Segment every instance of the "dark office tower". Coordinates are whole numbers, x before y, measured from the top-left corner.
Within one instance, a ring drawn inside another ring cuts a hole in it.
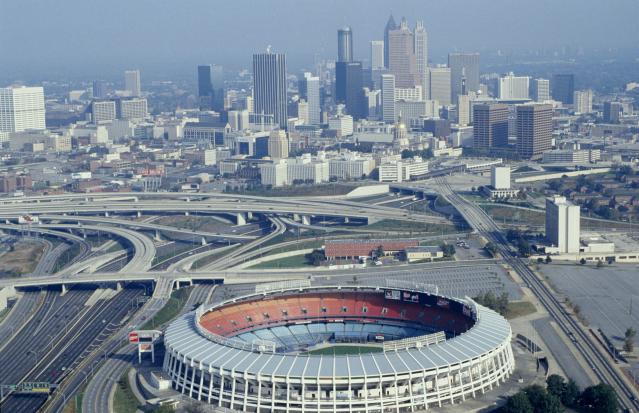
[[[448,55],[448,65],[451,70],[451,100],[455,105],[457,102],[458,96],[462,94],[462,78],[465,74],[465,80],[466,90],[474,92],[478,91],[480,87],[479,78],[480,73],[479,66],[480,55],[477,53],[452,53]]]
[[[199,104],[200,110],[212,110],[213,106],[213,96],[212,69],[212,65],[198,65],[198,90]]]
[[[552,149],[552,105],[542,104],[534,104],[530,105],[518,105],[516,111],[517,147],[517,152],[522,159],[536,159],[540,158],[543,152]]]
[[[478,104],[473,106],[473,147],[483,149],[488,149],[492,147],[499,147],[507,146],[508,142],[508,106],[503,104]]]
[[[272,53],[269,47],[266,53],[253,54],[253,64],[254,112],[258,114],[273,115],[275,123],[282,129],[287,128],[287,95],[286,72],[286,58],[284,54],[278,53]]]
[[[353,61],[353,44],[352,31],[348,26],[338,30],[338,62],[349,62]]]
[[[93,89],[92,96],[95,99],[102,99],[106,97],[106,87],[104,81],[100,80],[95,80],[92,85]]]
[[[345,104],[347,113],[355,119],[360,119],[366,117],[366,111],[364,108],[362,72],[362,66],[361,62],[336,62],[336,72],[335,95],[335,99],[337,103]]]
[[[619,123],[621,115],[623,111],[623,105],[619,102],[614,102],[606,101],[603,105],[603,121],[606,123]]]
[[[398,28],[392,14],[389,17],[389,18],[385,27],[384,34],[384,66],[388,68],[389,66],[389,55],[390,57],[389,48],[389,32]]]
[[[574,96],[574,74],[557,74],[553,76],[551,85],[552,95],[553,100],[559,101],[565,104],[574,104],[573,94]]]

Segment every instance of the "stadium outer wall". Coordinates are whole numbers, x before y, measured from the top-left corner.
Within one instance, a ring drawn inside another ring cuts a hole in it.
[[[438,344],[377,353],[342,356],[301,355],[243,348],[233,341],[204,331],[199,324],[199,319],[205,311],[191,312],[173,322],[166,331],[164,369],[172,379],[173,387],[192,398],[214,405],[240,411],[261,412],[408,412],[459,403],[487,392],[504,382],[514,370],[514,358],[511,346],[511,330],[507,321],[494,311],[476,304],[470,299],[462,300],[438,296],[470,307],[475,323],[468,331]],[[254,294],[209,307],[206,311],[243,300],[286,293],[282,290],[266,294]],[[338,287],[342,290],[373,291],[390,290],[386,287]],[[303,290],[329,290],[327,287],[310,287]]]

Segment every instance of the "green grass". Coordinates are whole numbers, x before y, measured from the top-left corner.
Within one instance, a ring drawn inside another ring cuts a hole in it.
[[[291,245],[286,246],[279,248],[274,249],[268,252],[266,256],[280,253],[303,249],[307,249],[311,248],[316,249],[321,247],[325,243],[321,240],[315,240],[311,241],[304,241]]]
[[[209,264],[225,255],[230,253],[240,246],[236,244],[234,247],[220,252],[215,253],[211,253],[211,254],[199,259],[193,263],[192,268],[195,270]]]
[[[333,345],[335,346],[326,347],[314,350],[308,351],[308,354],[315,355],[347,355],[351,354],[374,353],[383,352],[383,347],[361,345],[359,346]]]
[[[152,264],[154,266],[188,251],[197,247],[196,245],[192,244],[183,244],[181,243],[176,246],[170,249],[168,253],[161,256],[154,257]]]
[[[390,219],[385,219],[366,226],[364,229],[379,230],[383,231],[408,232],[410,233],[415,232],[449,233],[460,232],[454,225],[440,224],[434,224],[411,221],[396,220]]]
[[[161,310],[160,310],[140,328],[142,330],[155,329],[168,322],[177,316],[184,306],[191,292],[192,288],[184,288],[173,291],[170,298]]]
[[[451,205],[444,197],[440,196],[438,196],[435,201],[435,206],[438,207],[445,207]]]
[[[80,252],[80,244],[74,242],[70,248],[63,252],[54,265],[52,273],[56,273],[62,269],[76,257]]]
[[[312,266],[307,261],[304,254],[283,258],[260,263],[248,268],[253,269],[266,269],[289,268],[297,268],[301,267]]]
[[[116,388],[113,400],[113,411],[120,413],[135,413],[138,408],[138,403],[130,387],[128,380],[128,372],[125,372],[116,384]]]
[[[507,307],[506,316],[507,319],[512,319],[532,314],[537,311],[535,307],[531,302],[527,301],[516,301],[514,302],[509,302]]]

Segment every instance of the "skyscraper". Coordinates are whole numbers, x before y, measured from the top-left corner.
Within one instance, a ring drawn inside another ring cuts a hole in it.
[[[92,97],[95,99],[102,99],[106,97],[106,87],[103,80],[96,80],[92,82]]]
[[[554,74],[551,85],[552,94],[552,98],[565,104],[573,104],[574,90],[574,74]]]
[[[423,79],[424,76],[428,67],[428,36],[421,20],[416,23],[416,27],[414,31],[414,47],[416,59],[417,71],[420,75],[420,79]]]
[[[225,105],[224,101],[225,97],[224,84],[224,75],[223,66],[215,64],[211,65],[211,78],[213,90],[212,109],[217,112],[223,112],[225,109]]]
[[[254,54],[253,59],[254,105],[256,114],[274,115],[274,122],[284,129],[287,125],[287,96],[286,73],[286,58],[284,54],[271,52],[269,48],[266,53]]]
[[[338,30],[338,62],[349,62],[353,61],[353,40],[352,31],[350,27],[347,26],[343,28]]]
[[[530,84],[530,90],[529,94],[531,99],[538,102],[542,102],[550,100],[550,81],[547,79],[537,78],[539,79],[533,79]]]
[[[389,17],[389,18],[385,27],[384,34],[384,66],[388,68],[389,62],[389,55],[390,57],[389,48],[389,32],[396,29],[397,26],[392,14]]]
[[[451,72],[450,68],[444,67],[432,67],[427,69],[426,76],[425,75],[424,95],[425,99],[436,100],[443,106],[451,105]]]
[[[116,119],[116,102],[112,100],[105,101],[93,101],[91,106],[92,114],[92,119],[93,123],[97,123],[105,121],[110,121]]]
[[[371,69],[378,70],[384,68],[384,41],[371,41],[370,43],[371,51],[370,49],[371,54],[370,58],[371,64]]]
[[[117,117],[121,119],[141,119],[145,118],[148,114],[147,100],[144,98],[130,98],[128,99],[122,99],[118,100],[117,109]]]
[[[213,100],[212,66],[210,65],[198,65],[198,90],[199,104],[200,110],[212,110]]]
[[[619,123],[619,121],[623,111],[623,107],[621,102],[617,102],[605,101],[603,107],[603,121],[606,123]]]
[[[528,104],[516,106],[517,151],[522,159],[538,159],[544,151],[552,149],[552,105],[544,104]]]
[[[473,147],[483,149],[488,149],[492,147],[506,146],[508,142],[508,109],[507,105],[501,104],[475,104],[473,107]]]
[[[129,96],[134,97],[138,97],[141,95],[140,70],[126,70],[124,74],[125,78],[125,90],[129,92]]]
[[[401,88],[413,88],[422,83],[417,68],[417,62],[415,52],[415,41],[413,32],[409,28],[405,19],[402,19],[399,28],[389,31],[388,35],[389,47],[389,54],[388,69],[395,77],[396,87]]]
[[[384,74],[382,76],[382,117],[384,122],[393,124],[396,120],[395,109],[395,76],[392,74]]]
[[[299,90],[300,98],[305,99],[308,105],[308,124],[314,125],[318,125],[321,123],[320,86],[320,82],[319,77],[311,76],[313,75],[307,71],[299,82]]]
[[[480,57],[478,53],[452,53],[448,55],[448,65],[451,70],[451,101],[456,104],[458,95],[462,94],[462,78],[465,77],[466,87],[467,92],[474,92],[478,91],[480,87],[479,78],[480,73],[479,66],[479,59]]]
[[[22,132],[28,130],[42,130],[46,129],[45,122],[45,114],[44,93],[42,87],[23,87],[14,87],[0,88],[0,132]]]
[[[361,62],[336,62],[335,101],[339,103],[345,104],[347,113],[357,120],[366,117],[363,86],[362,71],[362,66]]]

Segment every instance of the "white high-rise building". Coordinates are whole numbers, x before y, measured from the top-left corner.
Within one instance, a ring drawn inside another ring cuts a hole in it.
[[[308,104],[308,120],[307,124],[312,125],[317,125],[321,124],[321,115],[320,92],[320,78],[313,75],[307,71],[304,75],[305,92],[303,96]]]
[[[46,129],[45,122],[45,116],[44,93],[42,87],[8,87],[6,88],[0,88],[0,132],[21,132],[27,130],[42,130]]]
[[[447,106],[451,104],[451,69],[446,67],[433,67],[428,69],[426,73],[427,85],[424,89],[424,99],[437,100],[441,106]]]
[[[550,81],[547,79],[538,78],[540,79],[533,79],[530,83],[530,90],[529,95],[531,99],[538,102],[542,102],[550,100]]]
[[[579,253],[580,247],[580,207],[569,202],[562,196],[556,196],[551,198],[546,198],[546,220],[545,224],[546,234],[546,238],[562,253],[574,254]]]
[[[115,101],[93,101],[92,104],[92,117],[93,123],[97,123],[105,121],[110,121],[116,119],[116,105]]]
[[[491,186],[495,189],[501,190],[506,189],[510,189],[511,185],[511,178],[510,176],[511,172],[510,167],[506,166],[496,166],[496,165],[492,167],[491,174]]]
[[[457,101],[457,122],[459,126],[465,126],[469,125],[470,121],[470,110],[471,100],[469,95],[459,95]]]
[[[428,68],[428,36],[422,21],[417,21],[416,26],[414,32],[414,42],[415,56],[417,64],[417,71],[423,81],[425,75]]]
[[[529,99],[529,77],[525,76],[516,76],[512,73],[505,76],[500,77],[498,85],[499,85],[499,98],[503,100],[510,100]]]
[[[575,91],[573,100],[574,104],[574,109],[575,113],[583,114],[587,114],[592,113],[593,109],[592,105],[593,99],[593,92],[589,89],[590,90]]]
[[[387,123],[395,123],[396,119],[395,108],[395,76],[392,74],[382,74],[382,113],[383,121]]]
[[[280,53],[273,53],[269,47],[266,53],[253,54],[253,85],[255,112],[256,114],[273,115],[274,123],[283,129],[287,127],[287,92],[286,69],[286,58],[284,54]]]
[[[370,55],[371,63],[371,69],[375,70],[384,69],[384,41],[375,40],[370,42],[371,52],[371,57]]]
[[[118,118],[123,119],[142,119],[146,118],[148,114],[148,110],[147,101],[145,98],[133,98],[129,99],[123,99],[119,100],[118,105]]]
[[[127,70],[124,75],[125,77],[125,90],[130,94],[128,95],[134,97],[138,97],[141,95],[140,70]]]

